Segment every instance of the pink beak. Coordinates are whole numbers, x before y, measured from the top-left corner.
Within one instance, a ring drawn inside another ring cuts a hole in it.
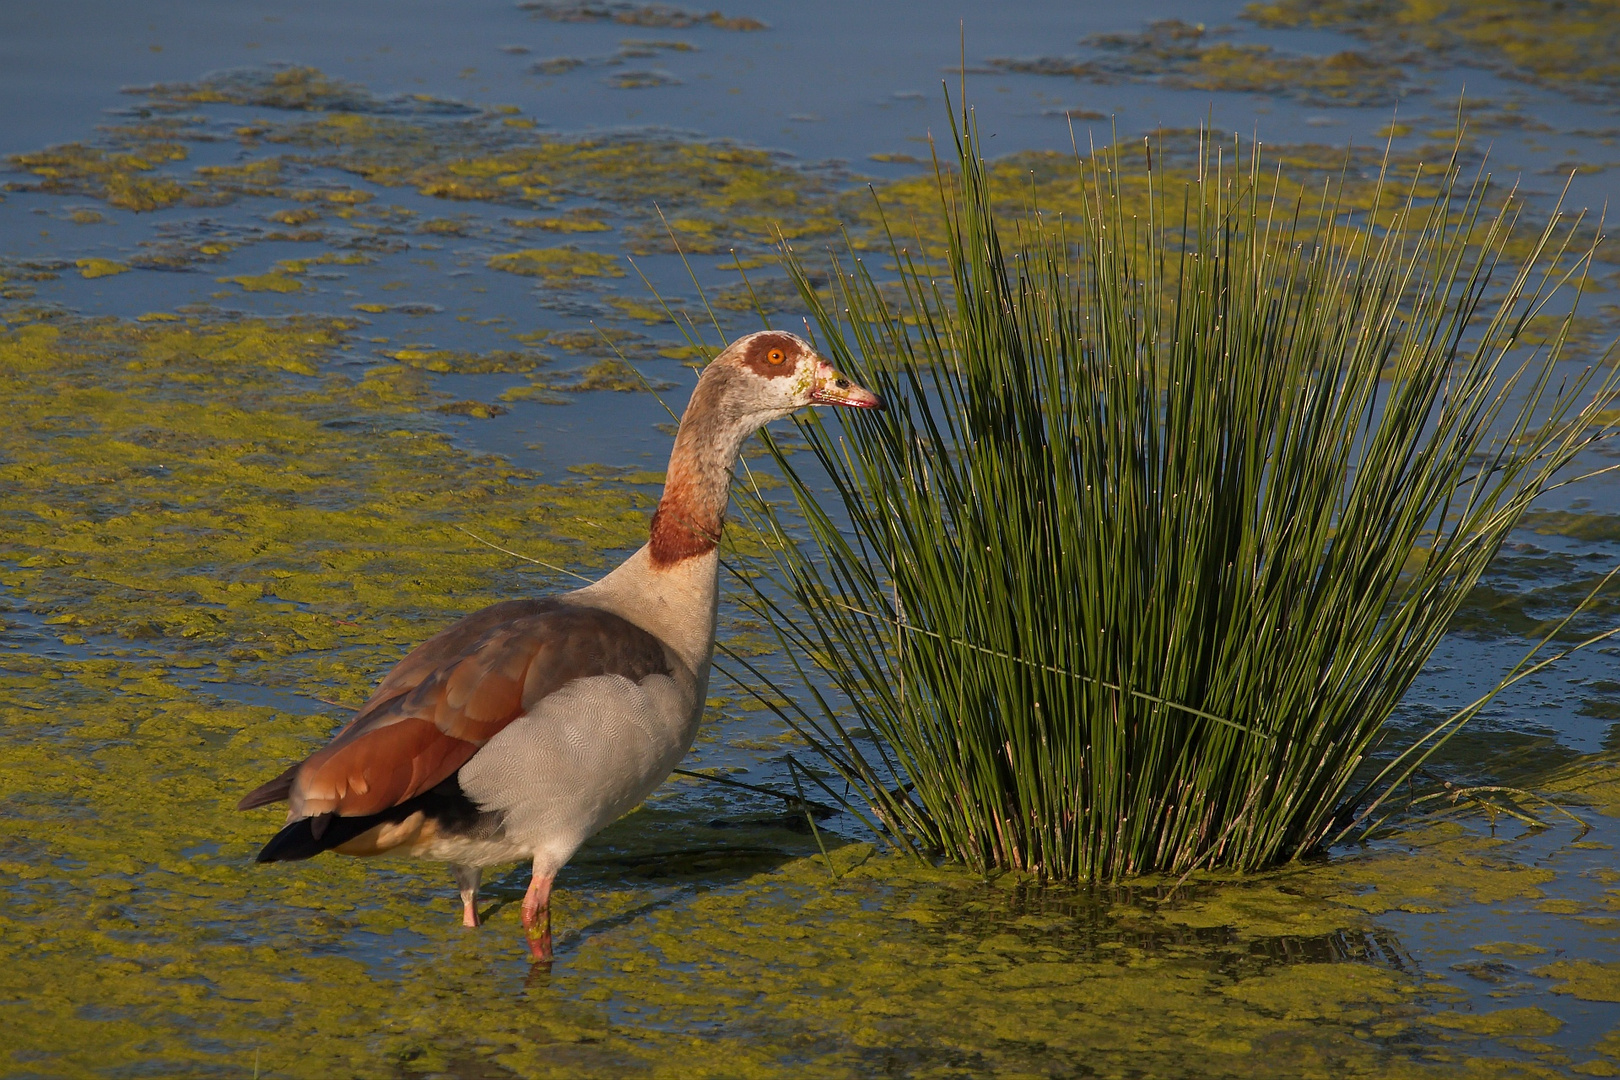
[[[823,362],[811,395],[812,403],[846,406],[854,408],[884,410],[885,405],[881,397],[851,381],[830,365]]]

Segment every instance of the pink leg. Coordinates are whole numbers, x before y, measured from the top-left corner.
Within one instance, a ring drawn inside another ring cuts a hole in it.
[[[553,875],[536,872],[531,875],[531,881],[523,902],[521,919],[532,956],[538,962],[550,962],[553,958],[552,941],[549,906],[549,897],[553,881]]]
[[[477,897],[481,876],[481,869],[452,863],[451,868],[463,905],[463,926],[476,929],[480,924],[477,908]]]

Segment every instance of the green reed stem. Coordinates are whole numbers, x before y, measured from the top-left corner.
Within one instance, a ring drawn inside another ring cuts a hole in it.
[[[1042,214],[1034,190],[1016,211],[995,205],[969,113],[963,112],[953,169],[937,168],[944,257],[890,235],[881,280],[854,246],[834,255],[830,295],[817,291],[794,252],[782,245],[824,355],[885,396],[889,412],[801,420],[814,465],[777,453],[793,512],[759,497],[742,502],[767,551],[739,574],[751,606],[776,632],[804,692],[787,694],[750,666],[762,695],[869,807],[883,835],[914,853],[939,853],[985,872],[1013,868],[1071,881],[1219,866],[1247,871],[1299,857],[1354,829],[1477,707],[1420,737],[1351,797],[1389,718],[1510,530],[1587,443],[1617,379],[1613,366],[1561,363],[1570,320],[1543,349],[1523,347],[1522,332],[1559,291],[1579,293],[1592,252],[1571,246],[1579,221],[1555,212],[1515,259],[1521,201],[1489,202],[1489,177],[1464,185],[1455,160],[1403,186],[1380,175],[1369,215],[1349,213],[1330,186],[1313,202],[1283,200],[1256,151],[1206,144],[1193,173],[1172,176],[1116,148],[1077,162],[1088,186],[1084,213],[1068,219]]]

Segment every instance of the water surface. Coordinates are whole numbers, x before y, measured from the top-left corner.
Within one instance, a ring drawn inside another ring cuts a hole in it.
[[[403,650],[463,611],[570,579],[482,545],[467,533],[588,577],[640,542],[669,444],[669,417],[650,385],[678,409],[714,327],[675,247],[685,251],[726,335],[757,327],[737,266],[792,324],[771,255],[774,226],[816,252],[847,222],[858,244],[873,235],[866,183],[899,207],[914,195],[963,67],[990,152],[1030,155],[1199,125],[1260,136],[1307,175],[1325,175],[1394,122],[1403,166],[1449,147],[1463,87],[1475,125],[1466,150],[1548,207],[1571,169],[1570,202],[1597,207],[1620,190],[1620,99],[1605,69],[1501,54],[1455,4],[1446,48],[1274,13],[1261,24],[1233,4],[788,4],[752,0],[721,12],[579,4],[565,21],[506,4],[150,5],[10,3],[0,14],[0,151],[14,156],[0,212],[0,357],[11,415],[0,440],[0,654],[3,1003],[8,1075],[1009,1075],[1620,1075],[1619,685],[1613,649],[1597,649],[1524,684],[1477,723],[1426,781],[1528,785],[1568,806],[1584,825],[1541,807],[1548,828],[1462,811],[1270,876],[1090,892],[915,866],[885,854],[842,817],[811,826],[776,799],[678,778],[583,851],[561,880],[556,968],[530,971],[515,924],[525,868],[493,876],[486,929],[465,934],[440,867],[333,859],[269,868],[249,863],[275,816],[231,811],[239,793],[319,743]],[[1391,724],[1417,726],[1469,701],[1523,653],[1527,634],[1620,558],[1614,475],[1562,492],[1521,533]],[[786,791],[796,742],[738,689],[717,678],[710,716],[689,765]],[[1581,311],[1590,342],[1613,339],[1620,260],[1609,254]],[[731,608],[722,632],[771,664],[772,641]],[[640,274],[691,323],[673,325]]]

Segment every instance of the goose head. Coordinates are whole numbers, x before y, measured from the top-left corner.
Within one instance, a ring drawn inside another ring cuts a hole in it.
[[[736,339],[705,368],[693,403],[702,401],[715,411],[710,420],[720,426],[751,431],[808,406],[820,404],[883,410],[882,398],[850,380],[816,352],[808,341],[784,331],[761,331]]]

